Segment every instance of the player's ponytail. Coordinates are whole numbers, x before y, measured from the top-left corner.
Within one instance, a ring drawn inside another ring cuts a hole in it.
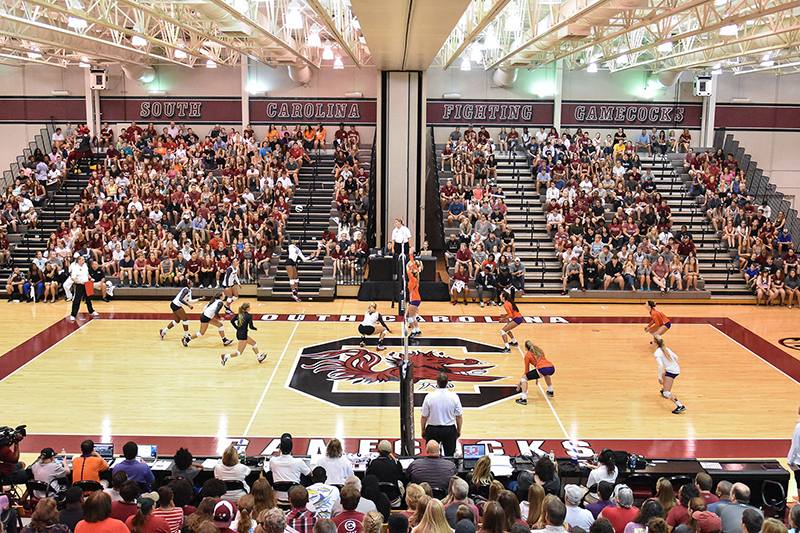
[[[250,303],[246,302],[239,306],[238,314],[239,324],[243,324],[244,319],[244,315],[249,311],[250,307]]]

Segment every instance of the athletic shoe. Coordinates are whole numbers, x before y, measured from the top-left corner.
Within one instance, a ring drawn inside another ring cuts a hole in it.
[[[71,322],[75,322],[75,317],[74,317],[71,315],[69,315],[69,321]]]
[[[549,391],[546,392],[548,396],[552,398],[553,396],[554,398],[554,393],[555,392],[547,390]]]
[[[225,310],[227,314],[234,314],[230,306],[225,306]]]
[[[223,345],[227,347],[228,346],[230,346],[233,342],[233,340],[227,339],[223,339]]]
[[[258,362],[261,363],[266,360],[268,356],[267,353],[263,352],[260,352],[258,356]]]
[[[527,401],[526,399],[518,398],[514,401],[518,404],[523,405],[527,405]]]
[[[485,304],[482,300],[480,303],[480,307],[483,308],[485,307]]]
[[[224,367],[226,363],[229,358],[229,355],[227,354],[222,354],[221,357],[221,363],[223,367]]]
[[[380,343],[377,347],[377,351],[382,351],[386,350],[386,347],[384,345],[380,345]]]
[[[184,336],[182,340],[182,342],[183,346],[188,347],[188,344],[190,340],[190,337],[186,336]]]
[[[363,348],[364,346],[365,348],[365,342],[362,340],[359,344],[359,346]]]
[[[95,311],[94,310],[91,314],[91,316],[95,317],[99,317],[100,316],[99,312]]]
[[[518,346],[518,342],[517,341],[513,341],[508,344],[511,346],[516,346],[514,347]]]
[[[160,336],[162,340],[164,339],[166,332],[165,330],[160,330]]]
[[[296,302],[300,302],[302,301],[300,297],[298,295],[294,295],[293,293],[292,297]]]
[[[685,411],[686,410],[685,406],[682,405],[677,407],[671,412],[674,414],[679,414]]]
[[[506,347],[505,347],[501,349],[501,353],[510,353],[510,348]]]

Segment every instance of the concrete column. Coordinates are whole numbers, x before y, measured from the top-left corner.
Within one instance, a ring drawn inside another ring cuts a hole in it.
[[[384,245],[389,241],[394,218],[402,218],[411,231],[413,238],[413,245],[417,247],[424,232],[425,153],[425,100],[424,72],[408,72],[382,71],[379,89],[376,156],[378,160],[377,201],[377,212],[382,214],[377,222],[376,228],[378,244]]]
[[[561,129],[562,96],[563,80],[563,60],[558,60],[555,65],[554,83],[555,87],[554,104],[554,110],[553,123],[556,130],[560,133]]]
[[[242,121],[241,130],[243,133],[246,126],[250,123],[249,106],[249,94],[247,89],[248,83],[248,57],[242,53],[241,60],[241,107]]]

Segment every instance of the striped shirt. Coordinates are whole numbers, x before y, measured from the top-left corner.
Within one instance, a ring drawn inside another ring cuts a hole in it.
[[[170,533],[179,533],[183,526],[184,516],[183,509],[175,507],[168,511],[161,508],[154,509],[152,513],[155,516],[159,516],[165,520],[168,524]]]

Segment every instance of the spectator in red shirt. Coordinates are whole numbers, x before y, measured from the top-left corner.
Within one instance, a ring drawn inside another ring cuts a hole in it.
[[[341,489],[340,496],[340,500],[344,511],[332,518],[337,527],[337,533],[363,533],[363,521],[365,514],[355,511],[360,499],[360,492],[354,485],[346,485]]]
[[[611,523],[616,533],[623,533],[627,524],[632,521],[638,512],[638,508],[633,505],[634,501],[632,490],[626,485],[623,484],[615,486],[614,495],[612,499],[617,506],[613,507],[610,506],[603,509],[600,514],[600,517],[608,519]]]
[[[684,485],[680,488],[678,497],[679,503],[670,510],[666,518],[667,523],[672,529],[684,523],[689,519],[688,507],[691,500],[700,496],[698,487],[693,483],[689,483]]]
[[[295,530],[299,533],[311,533],[315,522],[314,514],[306,508],[309,499],[307,489],[301,485],[297,485],[289,491],[289,497],[292,507],[286,514],[287,525]]]

